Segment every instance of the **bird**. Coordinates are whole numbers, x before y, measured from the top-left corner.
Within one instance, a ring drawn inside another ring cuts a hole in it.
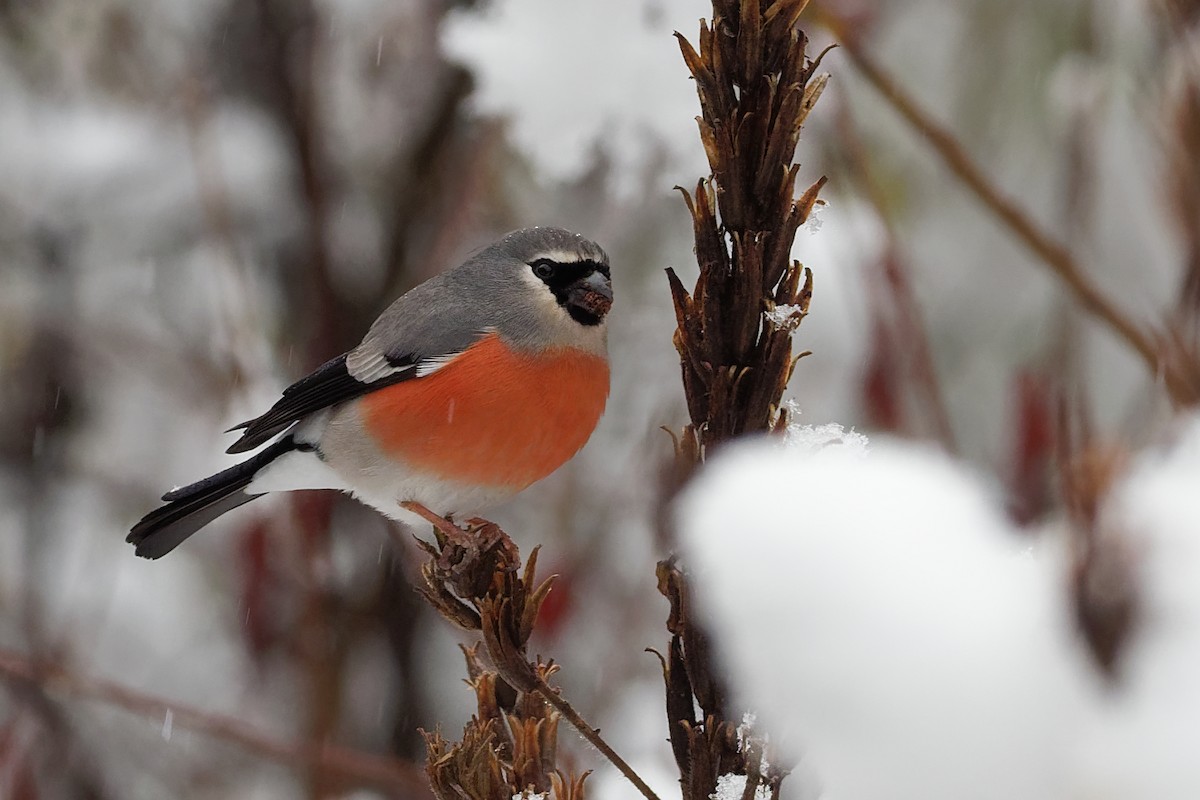
[[[402,504],[415,503],[439,516],[473,515],[509,498],[559,468],[585,445],[603,413],[610,389],[606,326],[613,299],[609,259],[602,247],[576,233],[552,226],[516,230],[400,296],[375,320],[360,343],[289,386],[268,411],[225,432],[241,431],[226,453],[258,452],[232,467],[162,495],[163,504],[135,523],[127,537],[138,556],[157,560],[216,518],[269,492],[308,489],[344,490],[393,519],[416,520]]]

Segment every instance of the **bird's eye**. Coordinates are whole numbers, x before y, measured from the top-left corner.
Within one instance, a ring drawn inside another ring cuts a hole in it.
[[[553,265],[547,262],[538,262],[533,265],[534,274],[539,278],[545,280],[553,276],[555,271]]]

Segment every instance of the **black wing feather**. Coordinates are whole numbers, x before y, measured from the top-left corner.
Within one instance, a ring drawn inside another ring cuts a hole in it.
[[[232,454],[250,451],[282,432],[307,415],[387,386],[416,377],[416,369],[403,370],[366,384],[353,377],[348,371],[346,364],[347,355],[343,354],[327,362],[310,374],[285,389],[281,398],[263,415],[233,427],[229,431],[244,430],[242,436],[225,451]],[[405,359],[389,359],[393,366],[398,367],[416,363],[412,357]]]

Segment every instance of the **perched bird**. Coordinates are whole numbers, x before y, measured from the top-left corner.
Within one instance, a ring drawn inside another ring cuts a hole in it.
[[[414,501],[441,515],[472,514],[508,498],[559,468],[585,444],[604,410],[609,388],[605,319],[613,300],[608,258],[598,244],[559,228],[537,227],[514,232],[400,297],[375,321],[360,344],[291,385],[265,414],[231,428],[243,434],[226,452],[241,453],[268,445],[245,461],[205,479],[164,494],[166,504],[146,515],[126,537],[140,557],[160,558],[210,521],[268,491],[339,488],[396,519],[413,519],[399,504]]]

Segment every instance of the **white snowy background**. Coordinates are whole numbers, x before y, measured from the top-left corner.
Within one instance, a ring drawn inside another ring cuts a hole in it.
[[[269,498],[230,515],[160,563],[135,559],[123,535],[165,490],[228,465],[221,431],[258,410],[308,366],[341,352],[392,297],[502,232],[527,224],[563,224],[602,242],[614,261],[613,388],[607,417],[577,460],[494,515],[527,551],[541,542],[544,571],[561,573],[562,611],[534,649],[560,663],[565,693],[666,799],[677,795],[657,661],[642,650],[665,645],[667,606],[653,585],[660,472],[685,416],[664,267],[693,278],[688,215],[673,185],[691,186],[706,171],[694,121],[698,106],[671,31],[693,36],[710,7],[695,0],[492,0],[257,0],[20,0],[0,3],[0,653],[34,657],[211,713],[232,715],[281,743],[321,739],[366,752],[420,758],[419,727],[454,736],[473,709],[454,632],[410,597],[415,552],[396,547],[375,515],[335,502],[328,546],[306,544],[301,506]],[[1200,421],[1174,412],[1135,356],[1081,313],[1055,280],[975,202],[835,50],[823,62],[832,79],[800,142],[801,184],[829,175],[819,222],[799,232],[794,254],[815,272],[814,303],[796,338],[804,358],[788,390],[805,430],[786,443],[745,443],[713,462],[673,509],[683,553],[740,699],[800,765],[784,792],[794,798],[1195,798],[1200,792],[1200,505]],[[1175,302],[1186,246],[1168,195],[1171,92],[1195,70],[1158,4],[1126,0],[843,2],[829,7],[861,19],[872,51],[1032,216],[1067,243],[1106,291],[1138,320],[1159,320]],[[180,724],[50,689],[45,698],[0,681],[0,798],[33,770],[41,797],[337,797],[310,775]],[[1022,375],[1068,388],[1096,438],[1131,453],[1100,514],[1136,554],[1139,612],[1112,677],[1098,670],[1071,614],[1068,520],[1053,502],[1014,523],[1026,410],[1018,401]],[[881,419],[868,379],[881,351],[875,326],[888,299],[879,264],[890,255],[907,265],[957,451],[947,456],[921,393],[901,384],[892,421]],[[562,740],[598,798],[634,797],[633,790],[563,727]],[[864,192],[847,130],[865,151],[876,193]],[[807,22],[816,49],[828,36]]]

